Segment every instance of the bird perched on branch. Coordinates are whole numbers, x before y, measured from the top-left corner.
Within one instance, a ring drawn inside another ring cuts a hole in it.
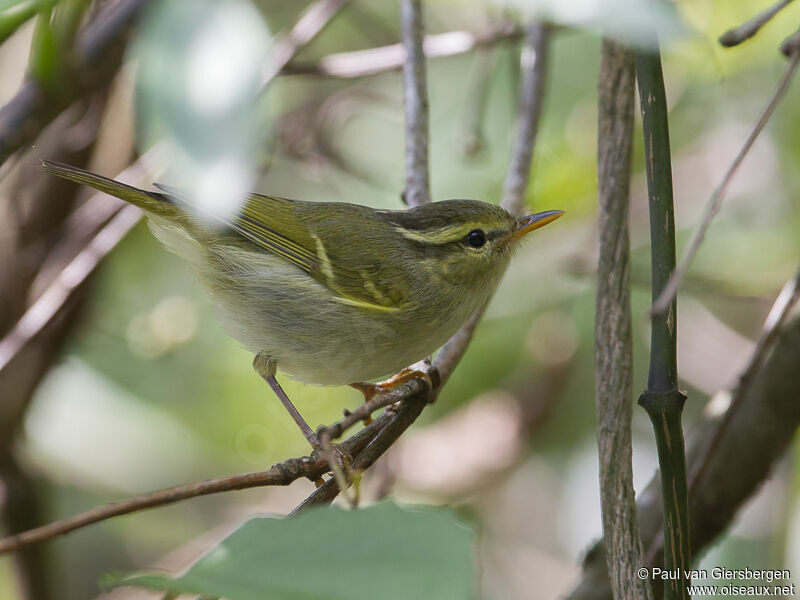
[[[277,367],[303,382],[325,385],[353,385],[362,391],[370,386],[361,383],[394,373],[432,353],[454,334],[492,295],[521,240],[529,233],[559,218],[564,212],[555,210],[516,218],[499,206],[475,200],[445,200],[405,210],[380,210],[348,203],[304,202],[256,194],[249,195],[239,215],[214,223],[215,216],[198,214],[190,198],[173,189],[156,184],[160,191],[145,191],[72,166],[46,161],[41,164],[45,171],[114,196],[144,209],[154,234],[168,248],[190,262],[219,307],[221,319],[229,334],[255,354],[254,368],[268,382],[315,449],[320,442],[275,379]]]

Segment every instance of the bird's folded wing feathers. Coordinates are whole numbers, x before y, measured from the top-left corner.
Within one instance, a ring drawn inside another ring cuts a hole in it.
[[[279,197],[250,194],[238,216],[224,224],[253,244],[290,262],[333,291],[337,301],[369,310],[392,312],[400,309],[407,300],[409,287],[402,272],[377,255],[369,244],[356,244],[344,234],[324,242],[320,233],[318,219],[308,218],[313,212],[309,210],[310,204]],[[188,203],[184,194],[168,186],[156,186],[180,202]],[[359,223],[343,223],[342,229],[358,232]],[[336,216],[345,222],[349,215]]]

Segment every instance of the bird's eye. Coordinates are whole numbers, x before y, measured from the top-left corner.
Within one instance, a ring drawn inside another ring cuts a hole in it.
[[[486,233],[480,229],[476,229],[469,232],[466,238],[466,244],[474,248],[479,248],[485,245],[487,238]]]

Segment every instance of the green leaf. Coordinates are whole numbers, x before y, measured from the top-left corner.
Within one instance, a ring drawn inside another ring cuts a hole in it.
[[[174,579],[158,574],[138,574],[105,582],[114,585],[130,585],[185,594],[199,594],[231,600],[380,600],[457,600],[473,598],[472,532],[459,524],[450,510],[400,506],[387,502],[364,509],[349,511],[333,507],[315,509],[294,518],[258,518],[250,520],[195,564],[181,577]]]

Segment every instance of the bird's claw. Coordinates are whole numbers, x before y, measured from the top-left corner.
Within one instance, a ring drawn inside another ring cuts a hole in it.
[[[388,392],[409,381],[418,378],[426,382],[428,390],[432,390],[434,386],[431,370],[427,362],[423,365],[416,363],[415,365],[405,368],[396,374],[386,380],[375,383],[367,382],[356,382],[349,385],[363,394],[366,402],[370,401],[379,394]],[[420,365],[418,369],[416,365]]]

